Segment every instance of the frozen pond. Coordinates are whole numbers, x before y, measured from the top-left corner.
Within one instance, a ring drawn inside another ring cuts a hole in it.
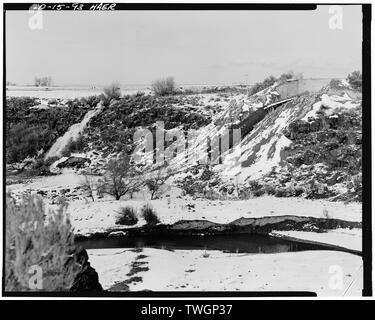
[[[314,250],[328,250],[326,246],[295,242],[286,240],[265,235],[245,234],[204,235],[206,236],[194,235],[178,235],[159,234],[155,235],[148,235],[121,237],[116,237],[96,239],[82,240],[76,242],[81,245],[86,249],[132,248],[142,248],[146,247],[151,248],[177,250],[220,250],[225,252],[248,253],[275,253]]]

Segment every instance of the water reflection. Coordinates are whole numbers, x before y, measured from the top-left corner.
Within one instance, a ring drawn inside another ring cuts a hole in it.
[[[196,249],[203,250],[219,250],[236,253],[275,253],[295,251],[314,250],[326,250],[327,248],[322,246],[303,243],[298,243],[268,236],[262,235],[240,234],[232,234],[228,235],[211,235],[207,236],[187,235],[154,235],[126,237],[121,237],[98,239],[94,239],[78,241],[84,248],[89,249],[112,248],[140,248],[147,247],[171,250],[192,250]]]

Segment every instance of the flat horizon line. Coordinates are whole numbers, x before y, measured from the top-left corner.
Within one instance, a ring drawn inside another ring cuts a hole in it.
[[[175,87],[184,86],[237,86],[241,85],[242,86],[251,86],[257,84],[255,83],[248,84],[244,83],[181,83],[177,83]],[[109,85],[107,84],[55,84],[50,86],[40,86],[40,88],[53,87],[104,87]],[[124,84],[120,83],[120,86],[141,87],[151,87],[151,83],[143,84],[132,83]],[[323,79],[346,79],[339,77],[310,77],[308,78],[304,78],[299,80],[309,80],[316,79],[314,80]],[[15,85],[6,85],[6,87],[38,87],[32,84],[17,84]]]

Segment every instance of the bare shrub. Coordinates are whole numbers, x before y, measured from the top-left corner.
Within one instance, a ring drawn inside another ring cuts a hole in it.
[[[156,80],[151,84],[152,89],[155,95],[159,96],[163,96],[173,94],[175,90],[176,85],[173,77],[166,77],[168,78],[164,78]]]
[[[210,254],[205,250],[203,254],[202,255],[203,258],[209,258],[210,256]]]
[[[84,177],[80,184],[80,185],[87,196],[91,198],[93,202],[95,201],[94,194],[97,188],[97,185],[95,179],[92,175],[87,172],[85,172],[83,173]]]
[[[138,221],[136,211],[133,207],[129,206],[124,207],[120,208],[116,221],[116,224],[125,225],[135,225]]]
[[[108,86],[104,87],[104,93],[107,98],[112,99],[119,99],[121,96],[121,92],[120,85],[118,82],[114,82]]]
[[[18,205],[8,194],[6,200],[6,208],[5,267],[4,273],[5,289],[8,291],[23,291],[36,290],[29,283],[33,268],[39,268],[42,272],[42,288],[39,290],[48,291],[62,291],[69,290],[81,268],[81,267],[70,254],[74,251],[74,237],[69,219],[66,214],[66,204],[61,205],[56,211],[50,210],[46,212],[42,198],[37,196],[24,197]]]
[[[116,200],[120,200],[121,197],[127,194],[131,194],[134,192],[138,191],[143,182],[139,180],[139,177],[137,176],[136,169],[131,163],[129,155],[123,155],[118,158],[110,160],[107,165],[105,174],[104,178],[99,187],[99,193],[103,194],[105,193],[114,196]]]
[[[286,73],[284,73],[280,75],[279,80],[281,82],[286,82],[286,81],[294,78],[294,73],[293,71],[289,71]]]
[[[263,90],[268,87],[274,84],[277,80],[278,79],[273,76],[272,75],[268,77],[261,82],[258,82],[253,85],[250,89],[249,94],[252,95],[258,92]]]
[[[253,85],[250,89],[249,94],[252,95],[269,87],[275,83],[275,82],[282,83],[287,81],[291,79],[296,79],[298,80],[303,79],[303,74],[299,72],[289,71],[286,73],[284,73],[280,75],[281,76],[277,78],[272,75],[268,77],[261,82],[258,82]]]
[[[347,80],[352,87],[354,89],[358,90],[362,88],[362,73],[359,71],[353,71],[352,73],[347,76]]]
[[[343,87],[343,86],[340,80],[338,79],[332,79],[330,82],[330,87],[334,88],[335,89],[339,89]]]
[[[161,192],[161,187],[165,184],[166,180],[170,177],[171,173],[170,171],[167,171],[165,167],[162,166],[158,168],[152,173],[151,173],[149,177],[145,180],[145,184],[148,188],[151,194],[151,200],[156,199],[154,198],[160,196]]]
[[[144,219],[148,225],[155,225],[160,222],[160,221],[154,209],[148,204],[147,204],[143,206],[141,210],[141,214]]]
[[[325,219],[330,219],[330,216],[328,210],[325,208],[324,207],[322,214]]]
[[[52,78],[49,76],[45,76],[47,77],[35,77],[34,82],[35,86],[47,86],[47,87],[52,85],[53,83]]]

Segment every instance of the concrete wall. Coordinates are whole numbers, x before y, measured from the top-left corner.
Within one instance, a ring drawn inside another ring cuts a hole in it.
[[[331,79],[300,79],[302,80],[297,80],[284,83],[276,87],[276,91],[280,94],[280,99],[284,99],[298,95],[304,92],[308,91],[311,93],[319,92],[318,91],[330,83]]]

